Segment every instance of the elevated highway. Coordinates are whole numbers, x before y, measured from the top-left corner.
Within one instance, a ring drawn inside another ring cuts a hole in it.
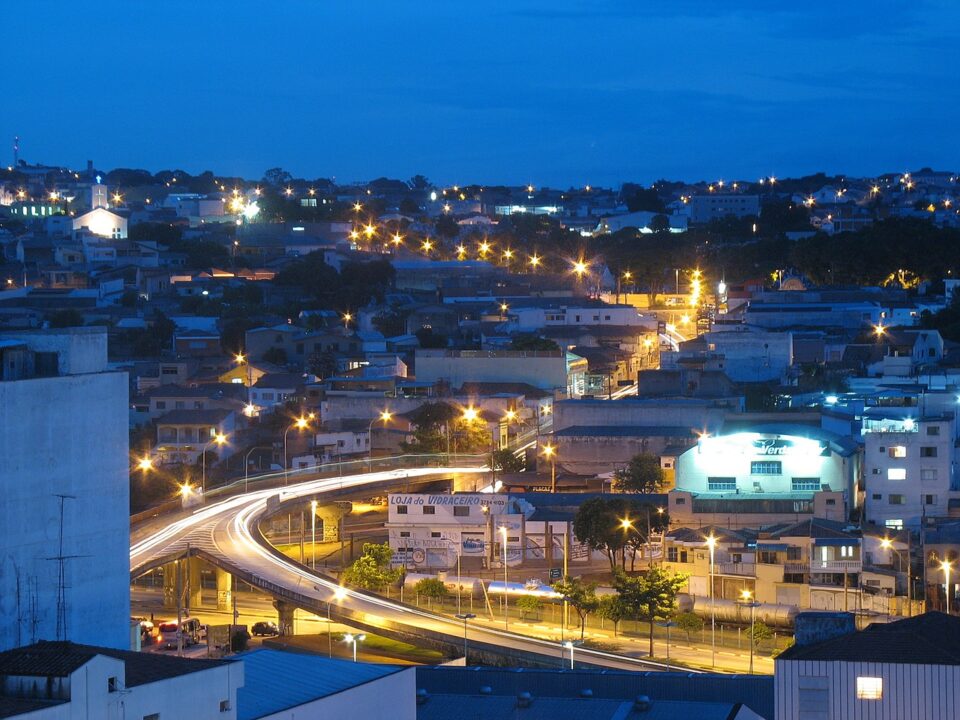
[[[135,578],[148,571],[187,556],[198,556],[273,596],[282,615],[284,608],[299,608],[318,615],[327,616],[359,628],[407,640],[455,649],[463,647],[464,629],[462,622],[370,593],[340,587],[336,580],[294,561],[270,546],[259,530],[259,521],[283,504],[310,499],[325,502],[357,489],[380,491],[410,483],[487,473],[473,458],[469,464],[374,471],[305,480],[293,476],[287,486],[247,489],[236,482],[223,499],[213,500],[188,512],[147,518],[132,528],[133,541],[130,556],[131,577]],[[564,650],[556,641],[539,639],[492,628],[467,627],[471,651],[529,663],[557,666],[562,660]],[[576,659],[583,665],[632,670],[664,670],[668,667],[660,662],[579,647]],[[411,458],[401,458],[397,463],[411,462]]]

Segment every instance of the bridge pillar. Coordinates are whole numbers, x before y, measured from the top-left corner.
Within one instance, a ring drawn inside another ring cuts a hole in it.
[[[316,534],[318,543],[325,542],[336,542],[340,540],[340,520],[344,513],[345,508],[340,507],[334,503],[318,505],[317,510]],[[310,537],[311,528],[309,522],[306,528],[308,541]]]
[[[188,579],[188,586],[189,592],[186,603],[186,607],[192,609],[199,609],[202,605],[202,576],[201,572],[203,564],[203,560],[198,557],[190,557],[185,561],[186,565],[184,569]]]
[[[178,561],[174,561],[163,566],[163,608],[168,609],[177,607],[177,600],[178,582],[177,578],[178,566]]]
[[[281,635],[292,635],[294,631],[294,614],[296,609],[294,605],[282,600],[274,600],[273,604],[278,613],[278,625]]]
[[[232,609],[232,578],[231,574],[219,568],[215,568],[217,588],[217,609],[222,611]]]

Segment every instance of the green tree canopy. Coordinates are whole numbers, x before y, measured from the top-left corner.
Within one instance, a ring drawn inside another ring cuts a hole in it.
[[[386,586],[396,582],[402,577],[402,569],[394,569],[390,567],[392,552],[388,543],[382,544],[365,543],[362,549],[362,553],[343,573],[343,579],[347,584],[364,589],[378,591]]]
[[[625,468],[618,468],[614,474],[614,488],[617,492],[630,493],[658,493],[664,484],[664,473],[661,467],[659,456],[648,453],[641,453],[632,457],[628,464]]]
[[[652,567],[638,576],[631,576],[620,570],[615,571],[613,585],[628,612],[629,616],[649,623],[649,655],[654,656],[653,639],[653,624],[655,620],[668,617],[675,608],[677,594],[687,580],[687,576],[668,572],[659,567]]]
[[[585,620],[588,615],[596,610],[598,605],[598,599],[595,593],[597,582],[585,582],[579,577],[566,577],[552,586],[553,590],[561,595],[566,602],[576,611],[580,619],[581,639],[583,639],[585,630]]]
[[[496,471],[510,473],[522,472],[525,468],[525,463],[522,457],[518,457],[513,450],[506,448],[502,448],[493,451],[491,454],[490,463],[491,468]]]

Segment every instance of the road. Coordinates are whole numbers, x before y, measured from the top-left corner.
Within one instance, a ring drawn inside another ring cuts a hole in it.
[[[460,622],[384,598],[339,587],[335,580],[313,572],[271,552],[256,540],[258,520],[267,512],[268,500],[278,498],[280,502],[305,497],[322,499],[322,494],[350,488],[371,488],[404,478],[423,478],[485,472],[481,467],[431,467],[414,469],[375,472],[305,481],[282,488],[254,490],[205,506],[166,522],[162,518],[152,519],[146,528],[135,528],[133,537],[138,538],[131,547],[130,560],[131,571],[148,568],[161,561],[193,549],[201,550],[213,558],[287,591],[309,598],[316,603],[336,603],[351,611],[354,618],[374,627],[395,626],[413,634],[425,631],[438,634],[455,643],[463,642],[464,628]],[[469,641],[552,659],[561,657],[563,650],[555,641],[537,639],[477,624],[467,630]],[[631,670],[667,669],[663,663],[643,659],[644,652],[639,649],[624,655],[593,649],[578,649],[578,661],[611,668]],[[334,597],[338,590],[342,600]]]

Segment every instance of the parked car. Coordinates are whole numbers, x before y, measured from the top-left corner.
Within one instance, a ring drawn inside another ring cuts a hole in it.
[[[182,621],[179,626],[175,620],[159,623],[159,642],[165,649],[175,649],[178,645],[178,639],[181,635],[183,647],[197,644],[205,633],[205,627],[195,618],[189,618]]]
[[[280,634],[279,628],[276,623],[265,621],[255,623],[252,627],[252,634],[255,636],[275,636]]]

